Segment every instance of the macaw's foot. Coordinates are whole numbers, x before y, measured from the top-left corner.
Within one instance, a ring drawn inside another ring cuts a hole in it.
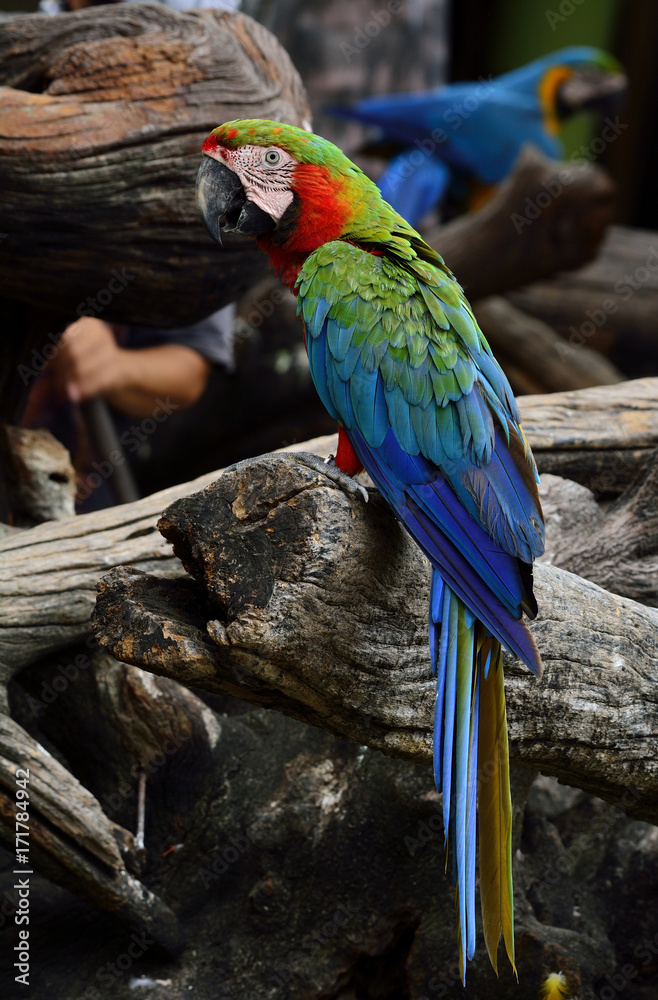
[[[360,494],[366,503],[368,500],[368,492],[366,487],[347,474],[343,472],[336,466],[335,458],[332,454],[325,459],[307,452],[294,453],[294,457],[303,464],[322,475],[326,476],[342,488],[347,493],[353,495]]]

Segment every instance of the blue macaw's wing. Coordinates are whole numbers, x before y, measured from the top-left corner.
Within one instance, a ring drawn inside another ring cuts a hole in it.
[[[413,226],[417,225],[423,217],[440,203],[450,182],[450,168],[436,157],[429,156],[421,149],[414,147],[403,152],[392,160],[377,182],[383,198]]]
[[[518,424],[518,412],[509,385],[494,358],[457,284],[447,272],[431,263],[377,256],[351,244],[336,242],[324,246],[309,257],[301,271],[298,287],[312,377],[325,406],[346,430],[357,455],[399,518],[458,597],[499,640],[538,672],[538,654],[529,632],[521,620],[522,611],[534,613],[528,564],[543,550],[543,524],[536,487],[536,471]]]
[[[450,85],[425,94],[395,95],[388,98],[368,98],[350,109],[350,116],[365,123],[378,126],[385,138],[404,144],[404,156],[423,155],[429,159],[439,159],[454,168],[467,172],[486,184],[498,183],[508,174],[524,143],[535,143],[548,155],[553,157],[561,155],[562,146],[558,139],[545,131],[545,117],[536,93],[518,91],[494,80]],[[383,196],[397,207],[382,189]]]

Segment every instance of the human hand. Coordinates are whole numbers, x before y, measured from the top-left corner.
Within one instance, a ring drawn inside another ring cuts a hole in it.
[[[126,352],[118,346],[112,325],[93,317],[83,317],[74,323],[68,326],[60,338],[58,353],[51,362],[56,387],[73,402],[78,402],[123,388],[128,377],[125,360]]]

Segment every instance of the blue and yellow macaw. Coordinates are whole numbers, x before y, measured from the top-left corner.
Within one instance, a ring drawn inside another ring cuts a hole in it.
[[[217,127],[205,141],[197,191],[199,209],[210,234],[221,241],[221,230],[254,237],[298,299],[312,378],[326,409],[339,422],[338,468],[349,475],[365,468],[394,513],[426,555],[432,567],[429,620],[431,662],[437,681],[434,739],[434,769],[437,788],[442,792],[446,842],[452,842],[462,964],[474,955],[476,843],[479,838],[480,890],[486,946],[495,969],[500,935],[514,965],[511,841],[512,818],[501,647],[506,646],[539,675],[540,656],[522,615],[535,616],[537,609],[532,587],[532,561],[543,549],[543,528],[535,464],[522,432],[514,396],[479,327],[460,287],[442,259],[381,196],[377,187],[330,142],[297,128],[261,120],[239,120]],[[480,836],[476,836],[476,798]]]
[[[476,199],[481,200],[489,187],[500,183],[509,173],[524,143],[535,143],[548,157],[558,158],[564,154],[559,135],[561,123],[578,111],[588,109],[610,113],[619,106],[625,92],[626,81],[619,63],[604,51],[590,47],[570,47],[555,52],[493,79],[450,84],[428,92],[371,97],[358,102],[350,108],[331,108],[332,112],[380,128],[383,141],[404,147],[392,160],[378,182],[383,197],[413,226],[443,199],[451,183],[468,182]]]

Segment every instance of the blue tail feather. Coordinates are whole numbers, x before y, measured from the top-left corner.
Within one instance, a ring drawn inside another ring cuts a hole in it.
[[[434,571],[432,585],[430,632],[441,630],[440,648],[438,661],[434,743],[434,769],[437,789],[443,792],[443,816],[446,841],[452,843],[453,875],[456,886],[456,899],[463,952],[468,961],[473,957],[475,946],[476,797],[477,785],[479,689],[481,670],[479,651],[476,645],[476,629],[481,626],[459,599]],[[442,608],[438,607],[438,594],[442,597]]]
[[[477,670],[474,682],[471,715],[471,736],[469,748],[469,763],[466,840],[468,845],[474,845],[467,853],[466,866],[466,892],[468,923],[468,939],[466,951],[466,956],[469,961],[474,955],[476,934],[475,921],[475,880],[476,854],[474,846],[476,842],[477,796],[477,782],[479,690],[480,672]]]

